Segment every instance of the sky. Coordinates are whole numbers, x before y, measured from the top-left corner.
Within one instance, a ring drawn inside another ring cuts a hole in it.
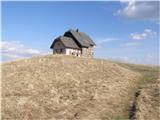
[[[3,1],[1,4],[1,21],[2,27],[1,31],[2,36],[0,44],[1,48],[1,61],[3,62],[17,60],[15,59],[27,58],[38,55],[52,54],[50,47],[54,39],[59,36],[64,34],[64,32],[70,29],[78,29],[83,32],[89,35],[96,44],[95,50],[95,58],[108,59],[116,60],[126,62],[140,64],[146,64],[157,65],[159,61],[159,27],[160,23],[159,12],[159,1],[150,2],[144,1],[140,2],[132,0],[130,1],[106,1],[100,2],[96,1],[92,2],[80,1],[78,2],[74,1],[70,2],[60,1],[61,2],[51,1],[46,2],[44,1],[35,2],[31,1],[25,2],[23,1],[19,2]]]

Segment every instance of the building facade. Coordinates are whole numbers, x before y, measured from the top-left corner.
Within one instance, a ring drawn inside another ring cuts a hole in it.
[[[89,36],[82,32],[80,32],[77,30],[68,30],[68,31],[64,33],[64,35],[59,37],[54,40],[50,48],[53,49],[53,54],[60,54],[71,55],[81,57],[79,56],[86,57],[93,57],[94,53],[93,49],[96,45],[91,39]]]

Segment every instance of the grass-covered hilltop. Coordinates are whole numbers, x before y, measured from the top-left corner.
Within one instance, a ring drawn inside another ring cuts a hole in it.
[[[48,56],[34,57],[30,59],[18,60],[13,62],[3,63],[1,66],[1,72],[2,78],[1,82],[2,86],[2,108],[1,112],[3,120],[123,120],[127,119],[132,120],[134,119],[139,120],[159,120],[159,94],[160,80],[158,79],[159,75],[158,71],[159,67],[129,64],[97,59],[83,58],[69,56],[57,55],[46,55]]]

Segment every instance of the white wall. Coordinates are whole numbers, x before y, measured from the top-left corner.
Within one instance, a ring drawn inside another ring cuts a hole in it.
[[[66,48],[66,55],[72,55],[77,56],[77,53],[80,58],[81,54],[81,50],[76,49]]]
[[[54,46],[53,53],[61,54],[72,55],[77,56],[77,54],[80,58],[81,54],[81,50],[69,48],[65,48],[62,42],[61,41],[57,41]],[[62,53],[61,50],[61,49],[63,49]]]

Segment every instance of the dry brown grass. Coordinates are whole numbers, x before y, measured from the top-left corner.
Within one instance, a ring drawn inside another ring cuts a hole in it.
[[[139,79],[141,75],[137,72],[130,70],[119,65],[115,63],[110,62],[103,60],[99,60],[66,56],[56,55],[50,55],[42,57],[37,57],[30,59],[21,60],[13,62],[6,63],[2,65],[2,119],[5,120],[71,120],[100,120],[123,119],[128,118],[128,113],[123,113],[129,103],[128,100],[129,100],[128,96],[130,96],[130,89],[136,87],[136,84]]]
[[[118,64],[124,67],[140,73],[141,75],[141,77],[137,83],[137,88],[132,90],[135,94],[133,100],[132,98],[132,103],[130,115],[130,119],[133,120],[159,120],[160,118],[160,84],[159,73],[160,67],[156,66],[149,66],[139,65],[119,63]]]
[[[137,110],[135,116],[136,119],[139,120],[159,120],[160,118],[160,105],[159,100],[160,102],[160,95],[159,97],[160,93],[159,94],[160,86],[160,79],[158,79],[153,82],[149,84],[148,84],[140,90],[140,94],[137,99],[136,106],[137,106]]]

